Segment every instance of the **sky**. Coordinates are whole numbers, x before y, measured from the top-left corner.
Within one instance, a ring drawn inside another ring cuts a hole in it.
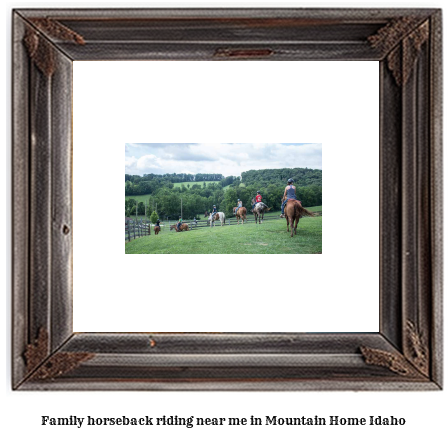
[[[125,143],[125,173],[133,175],[176,173],[219,173],[225,176],[240,176],[243,171],[280,168],[303,168],[322,169],[322,143],[314,143],[212,143]]]

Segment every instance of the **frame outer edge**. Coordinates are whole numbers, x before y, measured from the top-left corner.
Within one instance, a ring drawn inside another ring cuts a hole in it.
[[[12,220],[12,308],[12,345],[13,349],[12,366],[12,388],[16,387],[24,377],[26,373],[23,355],[28,341],[29,315],[28,298],[29,252],[29,127],[29,64],[27,55],[22,43],[22,39],[24,32],[24,23],[21,17],[14,12],[12,19],[13,23],[12,60],[12,100],[13,104],[12,115]]]
[[[34,339],[40,326],[49,327],[52,341],[49,352],[64,340],[65,335],[53,334],[58,329],[69,331],[69,324],[65,320],[64,310],[71,309],[70,305],[66,307],[53,308],[53,303],[65,293],[64,299],[68,300],[68,289],[54,296],[56,286],[54,274],[50,270],[52,266],[59,266],[53,251],[55,244],[63,255],[68,248],[71,253],[71,244],[54,242],[55,232],[59,232],[59,220],[66,220],[71,214],[71,207],[63,207],[55,214],[55,184],[59,177],[53,172],[62,170],[57,168],[54,154],[56,146],[54,132],[64,135],[59,129],[52,104],[60,97],[53,94],[51,78],[48,83],[40,77],[35,67],[31,66],[21,80],[26,82],[28,91],[28,78],[34,81],[30,95],[16,95],[24,92],[17,87],[17,78],[14,72],[14,102],[19,121],[14,117],[13,167],[14,195],[18,189],[24,204],[19,203],[13,218],[17,219],[16,213],[27,218],[28,241],[14,241],[14,256],[13,269],[18,267],[26,276],[19,279],[16,269],[14,273],[14,334],[18,333],[21,339],[14,338],[14,361],[23,356],[23,348],[20,352],[18,347]],[[431,150],[431,210],[432,252],[431,259],[432,287],[431,357],[433,381],[413,386],[412,381],[403,385],[409,389],[438,389],[442,380],[442,245],[441,237],[442,227],[442,119],[442,101],[441,56],[441,11],[434,11],[431,21],[431,111],[430,142]],[[23,47],[15,49],[22,43],[14,28],[14,61],[24,54],[23,66],[30,66]],[[371,388],[356,387],[358,389],[404,389],[399,382],[389,384],[380,381],[373,383]],[[342,381],[337,381],[332,389],[351,389]],[[317,389],[311,382],[296,384],[302,389],[309,385],[309,389]],[[22,171],[26,161],[26,172],[16,180],[16,171]],[[36,114],[35,108],[44,104],[44,113]],[[25,123],[26,132],[18,134],[20,123]],[[61,163],[68,164],[65,150],[61,155]],[[32,383],[24,382],[20,389],[31,389]],[[26,116],[19,109],[23,109],[23,99],[26,99]],[[48,384],[46,389],[58,389],[58,385]],[[14,366],[14,372],[24,370],[22,366]],[[24,321],[18,327],[18,316],[23,316]],[[37,144],[38,150],[30,159],[31,149],[35,150]],[[64,272],[61,284],[65,284],[67,276]],[[20,266],[20,261],[27,261],[26,267]],[[16,305],[25,312],[18,314]],[[39,249],[38,253],[29,251],[35,247]],[[70,190],[64,187],[65,198]],[[130,382],[122,382],[125,386],[129,389]],[[250,383],[246,383],[244,388],[249,389]],[[18,256],[15,249],[22,251]],[[408,194],[414,190],[408,187]],[[282,389],[276,386],[268,389]],[[210,386],[219,385],[219,381]],[[94,383],[101,386],[101,382]],[[62,177],[63,182],[68,181]]]
[[[442,73],[443,69],[442,48],[442,10],[438,10],[431,17],[430,41],[431,45],[430,98],[430,109],[431,113],[430,122],[431,162],[431,221],[432,235],[431,239],[432,251],[431,259],[432,269],[432,296],[433,306],[432,313],[433,317],[431,343],[431,371],[433,381],[441,387],[443,386],[443,301],[442,297],[443,285],[443,136],[442,132],[443,128],[443,90]]]
[[[83,19],[86,15],[95,19],[121,17],[128,19],[136,19],[144,17],[159,18],[173,17],[178,18],[194,18],[205,19],[212,16],[218,18],[272,18],[273,14],[279,18],[287,18],[300,16],[307,18],[338,19],[348,19],[352,20],[361,19],[389,20],[391,18],[398,18],[410,14],[420,17],[426,17],[435,11],[435,8],[341,8],[334,7],[330,8],[280,8],[276,7],[262,8],[253,7],[247,8],[213,8],[207,7],[193,8],[114,8],[96,8],[91,10],[80,8],[63,8],[59,9],[51,8],[34,9],[26,8],[19,8],[20,13],[25,17],[43,17],[50,16],[57,19],[69,16],[78,19]]]

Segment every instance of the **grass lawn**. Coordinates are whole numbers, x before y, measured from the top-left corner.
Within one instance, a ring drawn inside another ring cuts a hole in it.
[[[125,196],[125,200],[134,199],[138,202],[137,203],[141,202],[145,203],[147,200],[149,203],[149,199],[151,195],[147,194],[145,195],[133,195]]]
[[[204,181],[199,181],[201,182],[188,182],[172,183],[174,184],[174,188],[179,187],[185,186],[187,189],[189,184],[190,185],[190,189],[194,184],[197,184],[201,186],[202,189]],[[214,183],[218,185],[220,183],[217,181],[205,181],[205,182],[207,186]],[[231,186],[227,186],[222,189],[225,190]]]
[[[259,225],[252,223],[240,225],[208,227],[187,232],[170,232],[166,226],[160,234],[143,237],[125,243],[125,254],[132,254],[262,254],[322,254],[322,217],[311,218],[307,217],[300,220],[297,230],[297,235],[291,238],[286,229],[286,219],[267,221]]]

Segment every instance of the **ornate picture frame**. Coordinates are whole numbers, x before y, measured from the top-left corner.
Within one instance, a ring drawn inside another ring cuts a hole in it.
[[[20,9],[13,11],[13,345],[12,388],[23,390],[434,390],[442,388],[442,30],[441,9]],[[380,329],[378,333],[76,333],[72,330],[72,64],[74,60],[161,60],[262,61],[296,60],[371,60],[379,62],[380,92]]]

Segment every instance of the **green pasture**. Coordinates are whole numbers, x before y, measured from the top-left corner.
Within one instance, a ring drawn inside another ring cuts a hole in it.
[[[206,186],[213,184],[219,184],[219,181],[199,181],[200,182],[188,182],[172,183],[174,184],[174,188],[179,187],[185,186],[188,190],[188,186],[189,184],[190,188],[195,184],[197,184],[201,186],[202,188],[204,182],[206,183]],[[228,189],[230,186],[230,185],[223,188],[224,191]]]
[[[296,234],[292,239],[286,229],[286,219],[265,221],[261,224],[250,223],[239,225],[207,227],[191,231],[178,233],[174,231],[170,232],[168,226],[164,227],[161,233],[143,237],[125,243],[125,254],[132,254],[322,254],[322,216],[317,217],[307,217],[300,219]],[[269,214],[278,216],[278,212]]]
[[[131,199],[135,199],[137,203],[142,202],[144,203],[148,201],[148,203],[151,196],[152,195],[145,194],[147,195],[133,195],[125,196],[126,201],[127,200]]]

